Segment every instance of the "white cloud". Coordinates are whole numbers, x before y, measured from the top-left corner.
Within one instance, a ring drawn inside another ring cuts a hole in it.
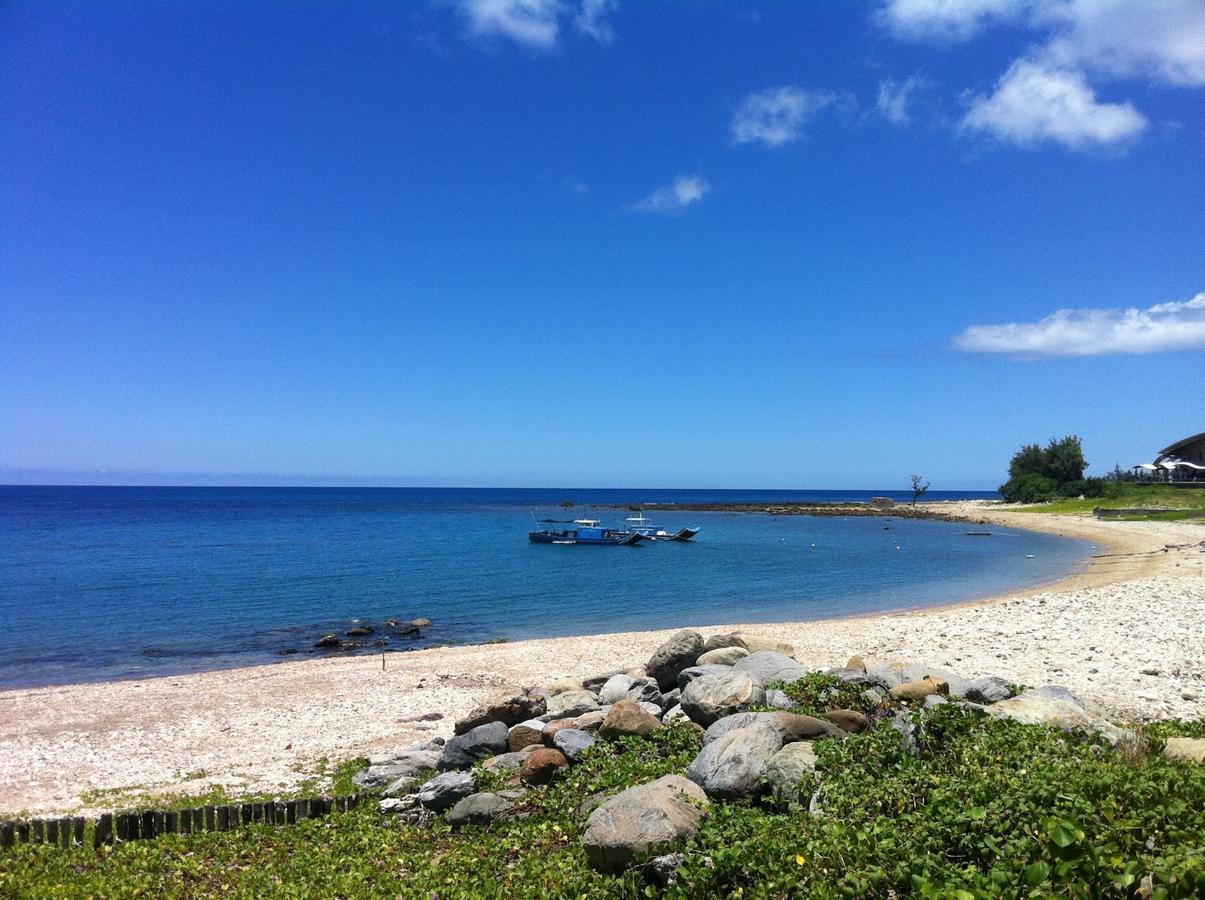
[[[617,0],[583,0],[580,10],[575,19],[575,24],[580,32],[591,37],[600,43],[607,44],[612,42],[615,37],[614,30],[604,17],[617,8]]]
[[[458,0],[458,5],[466,21],[469,33],[475,37],[502,37],[536,49],[552,49],[558,44],[562,21],[571,15],[578,31],[602,43],[609,43],[615,39],[614,31],[606,19],[607,14],[618,8],[615,0],[584,0],[576,13],[570,5],[562,0]]]
[[[1073,357],[1128,353],[1132,354],[1205,349],[1205,291],[1188,300],[1164,303],[1144,309],[1062,309],[1035,323],[1014,323],[995,325],[973,325],[954,338],[954,347],[972,353],[1006,354],[1024,358]]]
[[[999,80],[991,96],[976,96],[962,122],[963,128],[990,134],[1004,141],[1024,146],[1033,146],[1049,139],[1071,149],[1116,144],[1138,136],[1147,126],[1147,119],[1130,103],[1100,103],[1081,72],[1052,68],[1032,60],[1017,60]]]
[[[631,207],[635,210],[662,214],[676,213],[701,200],[711,189],[706,180],[697,176],[679,176],[669,185],[658,188]]]
[[[886,119],[896,125],[905,125],[911,122],[911,114],[909,108],[917,93],[930,86],[930,82],[919,75],[915,75],[900,83],[894,79],[886,79],[880,83],[877,98],[877,107],[880,114]]]
[[[748,95],[736,110],[731,126],[734,139],[737,143],[759,142],[769,147],[776,147],[798,140],[801,136],[803,125],[817,113],[841,99],[835,92],[824,90],[811,90],[790,86],[784,86],[765,90]]]
[[[876,17],[881,24],[896,37],[908,40],[936,40],[946,42],[966,41],[992,22],[1016,18],[1032,5],[1032,0],[885,0]]]

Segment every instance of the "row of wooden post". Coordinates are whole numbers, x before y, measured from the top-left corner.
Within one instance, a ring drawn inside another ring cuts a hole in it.
[[[282,801],[249,802],[226,805],[210,805],[179,810],[153,810],[103,814],[95,821],[92,844],[94,848],[117,842],[149,839],[164,834],[186,834],[229,830],[238,826],[255,823],[273,826],[291,825],[308,818],[319,818],[334,812],[345,812],[360,806],[363,795],[353,794],[337,798],[321,797]],[[49,844],[66,848],[84,845],[86,820],[83,816],[0,823],[0,847],[8,848],[17,843]]]

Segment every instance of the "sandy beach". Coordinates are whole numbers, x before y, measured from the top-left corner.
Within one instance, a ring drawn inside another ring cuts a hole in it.
[[[285,791],[312,775],[322,758],[337,761],[452,731],[452,721],[483,700],[526,686],[642,664],[670,630],[429,649],[381,656],[325,658],[185,676],[1,692],[0,697],[0,813],[107,810],[140,793],[198,793],[220,784],[235,793]],[[1037,515],[974,502],[933,504],[933,508],[1000,526],[1027,528],[1092,540],[1100,550],[1083,570],[1059,582],[1007,597],[976,598],[955,606],[819,621],[772,624],[717,623],[700,631],[750,630],[789,641],[801,662],[820,668],[842,664],[850,655],[909,657],[972,677],[994,674],[1024,684],[1061,683],[1123,720],[1205,716],[1205,524],[1106,522],[1080,517]]]

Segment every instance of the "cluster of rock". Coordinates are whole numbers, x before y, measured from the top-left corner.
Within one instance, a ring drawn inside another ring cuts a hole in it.
[[[370,638],[378,632],[376,627],[366,623],[360,623],[346,630],[343,636],[333,632],[324,634],[312,645],[314,649],[325,650],[355,650],[364,647],[363,639]],[[380,627],[385,634],[401,637],[413,638],[418,637],[423,629],[430,627],[432,623],[430,619],[421,617],[405,621],[394,619],[385,620]],[[381,636],[370,640],[373,647],[384,647],[390,644],[389,637]]]
[[[702,734],[702,749],[684,773],[629,787],[614,796],[591,798],[583,839],[590,863],[602,871],[617,872],[638,858],[664,852],[692,837],[709,802],[754,797],[784,808],[807,803],[814,812],[819,808],[815,742],[864,731],[878,718],[890,719],[907,751],[921,753],[911,710],[950,702],[1021,722],[1095,731],[1114,743],[1125,734],[1064,688],[1049,686],[1019,693],[1002,678],[963,679],[954,673],[905,660],[866,660],[856,657],[829,674],[859,690],[870,715],[848,708],[829,708],[817,717],[798,713],[786,692],[767,687],[777,682],[795,682],[817,669],[797,661],[792,646],[745,632],[704,637],[697,632],[683,629],[661,645],[643,667],[550,684],[477,709],[455,724],[454,737],[430,741],[377,757],[355,779],[361,786],[383,788],[382,813],[404,814],[415,822],[442,814],[453,827],[524,815],[522,799],[527,790],[547,784],[598,741],[648,734],[679,720]],[[498,792],[478,791],[477,771],[507,774],[514,788]],[[672,878],[673,855],[656,858],[650,870]]]

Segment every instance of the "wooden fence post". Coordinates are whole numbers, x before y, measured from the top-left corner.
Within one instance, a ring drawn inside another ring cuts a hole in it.
[[[112,837],[113,819],[113,813],[106,813],[101,815],[96,824],[93,836],[93,847],[97,849],[104,844],[110,842]]]

